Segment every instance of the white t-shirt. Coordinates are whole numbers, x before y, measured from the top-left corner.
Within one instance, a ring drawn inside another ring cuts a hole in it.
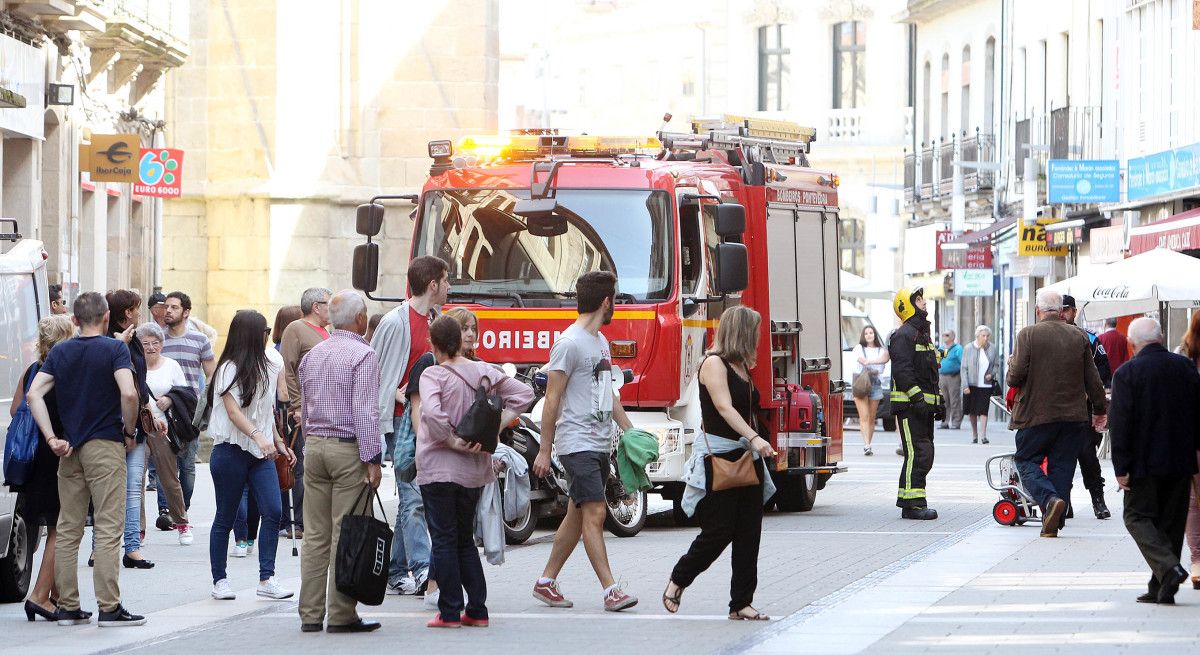
[[[236,368],[230,361],[220,365],[214,373],[213,386],[214,395],[208,433],[214,439],[214,444],[231,443],[261,459],[263,454],[253,439],[239,430],[231,421],[222,398],[218,395],[230,387],[229,393],[247,419],[267,437],[273,439],[275,421],[274,415],[278,386],[278,376],[284,365],[281,355],[272,348],[266,348],[267,366],[267,378],[247,408],[242,406],[242,390],[235,384],[230,388],[236,376]]]
[[[562,400],[560,416],[556,425],[554,447],[559,456],[579,452],[609,452],[612,430],[612,413],[614,398],[612,367],[608,342],[603,334],[592,335],[578,325],[572,325],[559,336],[552,347],[546,371],[563,371],[568,377]]]
[[[190,387],[181,366],[173,359],[160,355],[159,367],[152,369],[147,368],[147,385],[154,398],[150,398],[150,404],[153,415],[157,419],[165,421],[165,413],[157,406],[156,399],[164,397],[172,387],[177,386]]]
[[[990,362],[987,356],[985,348],[978,348],[978,378],[976,386],[981,387],[990,387],[991,383],[985,379]]]

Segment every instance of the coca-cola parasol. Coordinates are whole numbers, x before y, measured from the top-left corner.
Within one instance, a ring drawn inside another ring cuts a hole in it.
[[[1176,308],[1200,306],[1200,259],[1164,248],[1156,249],[1116,262],[1091,268],[1079,275],[1050,285],[1050,289],[1074,296],[1082,314],[1088,321],[1155,311],[1163,304]]]

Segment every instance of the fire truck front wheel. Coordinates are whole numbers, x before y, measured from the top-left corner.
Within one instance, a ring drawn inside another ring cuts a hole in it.
[[[810,511],[814,506],[817,493],[817,487],[816,474],[804,474],[790,475],[786,473],[771,472],[778,491],[773,499],[778,510],[782,512],[803,512]]]
[[[632,537],[638,534],[646,524],[647,516],[647,492],[639,491],[634,496],[634,503],[626,504],[623,499],[612,498],[610,494],[607,498],[607,515],[605,519],[605,527],[609,532],[618,537]]]

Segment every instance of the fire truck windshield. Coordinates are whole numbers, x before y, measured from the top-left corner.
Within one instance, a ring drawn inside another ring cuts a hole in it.
[[[671,296],[673,239],[670,198],[664,191],[620,189],[561,189],[557,190],[558,213],[567,219],[567,233],[552,237],[533,236],[528,232],[525,219],[513,212],[517,201],[530,195],[527,189],[444,189],[427,192],[416,238],[415,255],[435,255],[449,263],[454,297],[477,295],[480,299],[512,297],[562,300],[562,304],[572,304],[576,279],[586,272],[601,270],[617,273],[619,298],[638,301],[665,300]]]

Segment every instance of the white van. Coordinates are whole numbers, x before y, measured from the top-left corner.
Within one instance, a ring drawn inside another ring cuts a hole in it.
[[[38,321],[50,313],[45,265],[46,255],[41,241],[21,239],[13,219],[0,219],[0,223],[12,223],[12,232],[0,233],[0,441],[6,433],[10,419],[8,410],[22,373],[36,358]],[[0,602],[17,602],[24,599],[28,591],[34,556],[41,532],[29,526],[22,517],[18,496],[0,485]]]

